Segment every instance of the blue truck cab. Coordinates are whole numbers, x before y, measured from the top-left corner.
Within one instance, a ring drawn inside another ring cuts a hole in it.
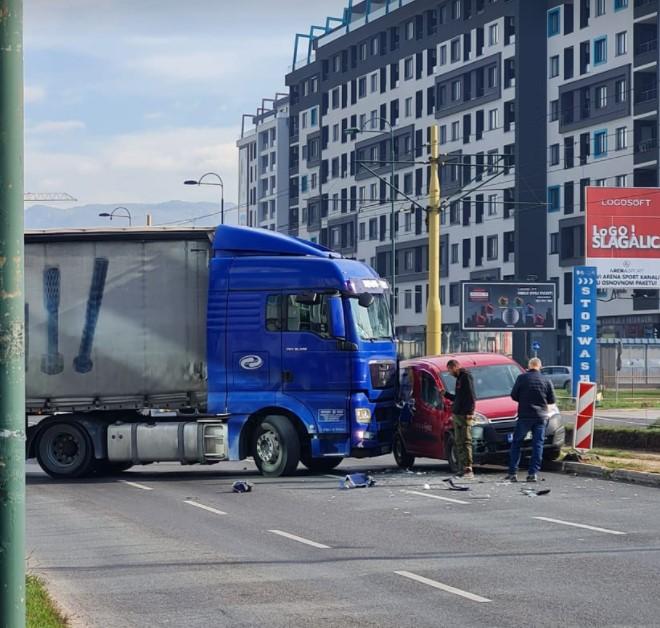
[[[318,471],[334,469],[345,456],[366,457],[390,453],[395,422],[396,354],[386,283],[366,264],[344,258],[325,247],[270,231],[220,225],[214,238],[210,263],[207,322],[208,412],[228,414],[229,459],[237,460],[252,456],[263,475],[276,476],[292,473],[300,461],[311,470]]]

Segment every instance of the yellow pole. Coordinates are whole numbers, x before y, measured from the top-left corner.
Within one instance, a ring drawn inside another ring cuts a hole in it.
[[[439,292],[440,272],[440,208],[439,155],[439,130],[437,125],[432,125],[431,130],[431,148],[428,215],[429,247],[429,295],[427,307],[426,355],[440,355],[442,348],[441,324],[442,320]]]

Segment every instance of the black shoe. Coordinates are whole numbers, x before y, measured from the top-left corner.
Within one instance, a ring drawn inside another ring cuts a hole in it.
[[[514,483],[518,482],[518,479],[516,474],[508,474],[504,477],[504,481],[508,481]]]
[[[538,481],[538,476],[535,474],[531,474],[527,476],[526,481],[526,482],[531,483],[537,483]]]

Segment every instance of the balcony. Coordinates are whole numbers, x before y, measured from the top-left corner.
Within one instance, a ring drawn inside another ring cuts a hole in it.
[[[654,38],[635,44],[634,66],[637,67],[642,66],[657,60],[658,40]]]
[[[634,165],[651,161],[654,161],[658,159],[658,143],[657,138],[653,137],[639,141],[635,144],[634,151]]]
[[[648,113],[657,109],[657,101],[658,91],[657,87],[651,87],[651,88],[637,92],[635,93],[634,110],[634,114],[637,115]]]
[[[658,11],[659,7],[659,0],[635,0],[634,7],[634,18],[637,19],[647,15],[652,14]]]

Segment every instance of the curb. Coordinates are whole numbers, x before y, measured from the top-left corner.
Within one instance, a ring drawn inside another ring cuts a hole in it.
[[[612,469],[596,465],[574,462],[556,462],[551,466],[547,466],[548,470],[558,471],[562,472],[621,482],[660,488],[660,474],[620,469]]]

